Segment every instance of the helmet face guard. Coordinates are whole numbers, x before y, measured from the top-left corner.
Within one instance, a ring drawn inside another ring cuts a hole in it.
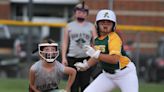
[[[48,63],[51,63],[55,61],[59,55],[59,52],[57,48],[58,48],[58,44],[56,43],[42,43],[38,45],[39,53],[39,54],[41,57],[42,58]],[[46,47],[53,47],[57,50],[53,51],[55,50],[46,51],[42,50]]]

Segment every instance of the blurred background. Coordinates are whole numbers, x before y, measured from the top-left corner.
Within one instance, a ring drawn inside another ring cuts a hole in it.
[[[83,0],[0,0],[0,79],[3,80],[5,79],[10,81],[16,79],[17,82],[19,79],[23,80],[22,84],[28,84],[28,71],[31,65],[38,60],[37,53],[32,55],[32,51],[37,48],[37,44],[43,39],[47,37],[50,37],[61,45],[63,36],[63,29],[68,22],[73,19],[73,10],[76,4]],[[159,85],[164,85],[162,81],[164,80],[164,0],[85,0],[85,4],[89,6],[89,13],[88,20],[94,23],[96,14],[99,10],[104,8],[111,9],[115,11],[117,16],[117,31],[120,35],[124,42],[124,48],[132,59],[136,66],[139,79],[140,79],[141,83],[151,83]],[[14,92],[4,90],[6,91],[1,92]],[[61,56],[57,59],[61,60]],[[0,90],[3,89],[1,85]],[[155,92],[151,90],[150,92]],[[8,84],[5,86],[8,87]]]

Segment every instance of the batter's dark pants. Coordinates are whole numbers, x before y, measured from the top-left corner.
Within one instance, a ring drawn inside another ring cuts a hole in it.
[[[71,92],[79,92],[79,90],[80,88],[81,91],[80,92],[84,92],[82,91],[90,84],[90,80],[91,74],[93,70],[93,68],[91,68],[86,71],[80,72],[82,71],[77,71],[77,74],[74,82],[71,88]],[[68,66],[72,67],[77,70],[75,66],[73,65],[77,62],[83,62],[84,59],[87,59],[88,61],[89,57],[85,58],[79,58],[67,57],[68,62]]]

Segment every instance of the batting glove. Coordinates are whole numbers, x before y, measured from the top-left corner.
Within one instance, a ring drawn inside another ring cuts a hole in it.
[[[86,59],[82,61],[84,62],[82,63],[83,62],[78,62],[73,65],[77,68],[78,71],[86,71],[89,67],[89,66]]]
[[[89,45],[85,45],[84,48],[85,51],[87,55],[93,58],[98,59],[101,51],[100,50],[96,50],[90,46]]]

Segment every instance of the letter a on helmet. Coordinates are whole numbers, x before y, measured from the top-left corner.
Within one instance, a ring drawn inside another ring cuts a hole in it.
[[[108,20],[113,22],[116,23],[116,17],[115,13],[111,10],[100,10],[97,15],[96,18],[96,23],[101,20]]]

